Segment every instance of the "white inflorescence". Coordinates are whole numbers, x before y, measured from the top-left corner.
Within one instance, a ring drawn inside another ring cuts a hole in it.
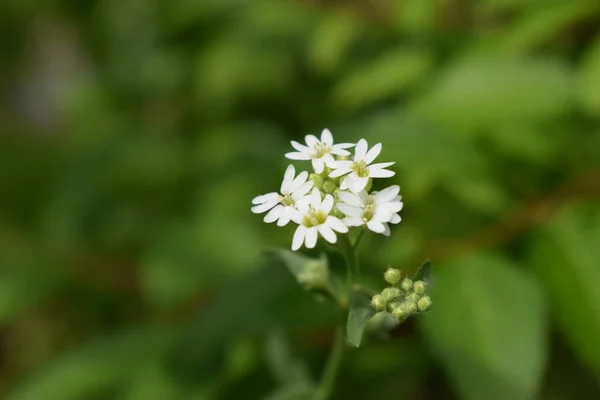
[[[292,241],[292,250],[298,250],[303,244],[308,248],[314,248],[319,235],[330,243],[337,243],[337,234],[345,234],[352,228],[364,225],[373,232],[389,236],[390,232],[389,224],[398,224],[401,220],[399,213],[403,206],[399,193],[401,187],[394,185],[380,191],[371,191],[373,178],[386,178],[394,176],[395,172],[386,169],[395,162],[373,163],[380,153],[382,148],[381,142],[369,149],[366,139],[362,139],[356,144],[350,143],[334,144],[331,132],[326,129],[322,132],[320,140],[315,136],[308,134],[305,138],[306,146],[292,140],[291,145],[298,151],[285,154],[288,159],[311,161],[314,174],[310,175],[305,170],[296,176],[294,166],[288,166],[279,193],[274,192],[259,196],[252,200],[254,213],[267,213],[264,218],[264,222],[271,223],[277,221],[277,226],[285,226],[290,220],[298,225]],[[347,150],[354,147],[354,154]]]

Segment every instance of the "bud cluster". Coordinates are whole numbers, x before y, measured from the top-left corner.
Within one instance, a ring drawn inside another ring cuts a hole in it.
[[[371,305],[377,311],[381,312],[385,311],[391,314],[397,321],[401,322],[416,314],[429,311],[432,305],[431,299],[427,294],[427,282],[421,280],[413,281],[407,277],[403,279],[400,271],[396,269],[390,268],[384,274],[385,281],[390,285],[377,294],[372,297]]]

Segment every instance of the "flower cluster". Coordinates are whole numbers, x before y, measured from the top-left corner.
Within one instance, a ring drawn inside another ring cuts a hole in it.
[[[377,311],[381,312],[386,311],[392,315],[397,321],[401,322],[413,315],[423,312],[429,311],[432,305],[431,299],[427,294],[427,282],[420,280],[414,282],[408,278],[403,279],[400,271],[396,269],[390,268],[384,273],[384,278],[390,286],[382,290],[382,292],[373,296],[371,302],[371,306]]]
[[[310,175],[306,170],[296,175],[295,168],[291,165],[287,167],[279,193],[274,192],[259,196],[252,200],[254,213],[265,213],[264,222],[271,223],[277,221],[277,226],[283,226],[292,221],[298,225],[292,241],[292,250],[298,250],[303,244],[308,248],[314,248],[319,235],[330,243],[336,243],[338,234],[348,233],[351,228],[365,226],[371,231],[388,236],[390,232],[389,224],[397,224],[402,220],[398,214],[404,206],[399,195],[400,188],[396,184],[380,191],[371,191],[373,178],[390,178],[396,173],[387,169],[395,162],[373,163],[383,149],[380,143],[369,149],[367,141],[361,138],[356,144],[350,143],[335,144],[330,130],[324,129],[319,140],[315,135],[306,135],[304,145],[292,140],[291,145],[296,151],[285,154],[288,159],[311,161],[313,171]],[[348,149],[354,149],[353,154]]]

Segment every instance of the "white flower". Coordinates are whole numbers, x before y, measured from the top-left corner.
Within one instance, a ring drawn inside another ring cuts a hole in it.
[[[341,233],[348,233],[348,227],[339,219],[333,216],[329,215],[332,210],[335,201],[331,195],[327,195],[321,201],[321,193],[317,188],[313,188],[311,194],[301,200],[297,204],[297,209],[288,206],[286,210],[293,221],[299,225],[293,237],[292,250],[298,250],[304,242],[307,248],[314,248],[319,234],[330,243],[336,243],[337,237],[334,231]]]
[[[370,195],[365,191],[355,194],[345,191],[338,194],[341,201],[337,204],[337,208],[347,216],[343,221],[348,226],[360,226],[366,224],[371,231],[389,236],[390,232],[388,223],[396,224],[400,222],[401,218],[398,214],[402,208],[401,196],[397,196],[401,188],[397,185],[394,185],[379,192],[375,192]]]
[[[362,139],[356,144],[354,161],[336,161],[334,169],[329,176],[335,178],[347,175],[342,181],[340,187],[343,190],[347,189],[356,194],[364,190],[368,183],[370,178],[387,178],[395,175],[395,172],[385,169],[395,163],[393,162],[371,164],[381,152],[382,144],[378,143],[369,150],[366,139]]]
[[[350,143],[333,144],[333,138],[331,132],[327,129],[322,130],[321,141],[315,135],[307,135],[305,138],[306,146],[294,141],[291,142],[292,146],[298,151],[285,154],[288,159],[297,160],[312,160],[312,166],[317,174],[322,173],[326,165],[332,168],[336,165],[333,155],[344,156],[350,155],[350,152],[343,149],[349,148],[355,145]]]
[[[304,171],[294,178],[295,174],[295,166],[289,165],[286,170],[280,190],[281,194],[274,192],[255,197],[252,202],[255,206],[251,209],[253,213],[259,214],[268,211],[264,218],[264,222],[271,223],[277,220],[277,226],[285,226],[291,219],[285,210],[287,206],[295,206],[296,202],[306,195],[313,186],[313,181],[307,181],[308,177],[308,172]]]

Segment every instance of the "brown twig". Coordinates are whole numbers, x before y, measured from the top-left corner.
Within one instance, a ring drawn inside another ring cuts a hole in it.
[[[438,262],[465,253],[499,246],[510,241],[519,235],[536,226],[542,224],[558,211],[568,204],[590,198],[600,198],[600,170],[591,170],[576,176],[549,193],[544,194],[525,201],[515,210],[509,212],[497,222],[476,231],[465,236],[454,239],[445,239],[434,241],[425,247],[413,265],[426,258],[430,258]]]

